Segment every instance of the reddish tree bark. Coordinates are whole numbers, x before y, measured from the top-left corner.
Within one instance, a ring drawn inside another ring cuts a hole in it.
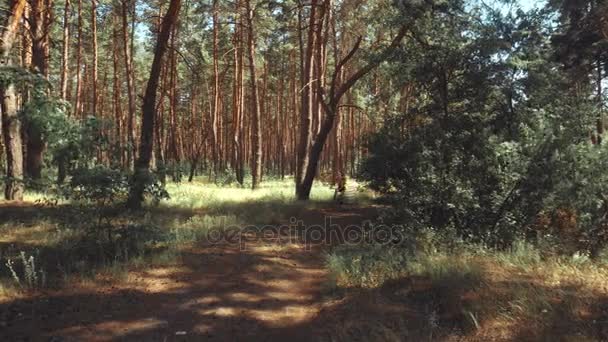
[[[23,168],[22,155],[23,157],[21,134],[21,124],[18,116],[17,107],[17,101],[14,85],[8,84],[0,89],[2,116],[2,134],[4,139],[4,143],[6,158],[6,178],[4,196],[6,200],[22,200],[24,187],[23,184]],[[19,23],[24,13],[26,5],[25,0],[12,0],[10,4],[9,14],[1,27],[2,31],[0,43],[0,56],[4,65],[11,65],[10,55],[16,35]]]
[[[245,0],[245,2],[247,13],[247,20],[249,29],[248,34],[248,53],[250,73],[251,95],[252,126],[252,190],[259,188],[262,164],[262,142],[260,112],[260,108],[255,61],[255,31],[253,22],[255,10],[251,5],[249,0]]]

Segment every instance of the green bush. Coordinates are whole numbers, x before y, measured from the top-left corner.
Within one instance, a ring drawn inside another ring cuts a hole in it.
[[[421,32],[418,41],[446,41],[431,48],[414,44],[393,67],[394,84],[410,85],[416,80],[416,92],[404,111],[401,106],[384,116],[380,129],[368,138],[368,153],[360,168],[360,176],[395,207],[389,223],[407,225],[409,230],[431,229],[456,231],[458,236],[470,242],[505,248],[522,237],[537,242],[550,234],[569,247],[561,249],[565,254],[587,249],[594,256],[605,243],[608,209],[608,176],[604,171],[608,166],[608,150],[600,145],[594,145],[589,137],[592,131],[596,142],[601,140],[601,112],[590,83],[577,84],[577,92],[572,91],[573,81],[551,57],[552,45],[544,38],[546,27],[535,15],[521,12],[507,20],[496,13],[490,13],[487,22],[472,23],[469,19],[455,14],[451,29],[444,30],[439,18],[428,18],[418,24],[435,28],[432,38]],[[540,216],[556,217],[565,212],[570,213],[564,225],[556,218],[545,231],[535,231]]]

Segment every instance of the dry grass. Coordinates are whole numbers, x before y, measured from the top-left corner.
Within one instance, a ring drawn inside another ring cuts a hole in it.
[[[376,257],[375,260],[391,260],[391,262],[372,262],[367,266],[361,266],[361,259],[371,260],[367,254],[354,255],[351,250],[349,256],[353,262],[345,265],[338,262],[340,251],[329,257],[329,265],[339,288],[350,288],[347,293],[360,293],[366,291],[374,294],[374,303],[384,298],[389,302],[399,303],[410,309],[415,307],[415,325],[390,323],[399,330],[392,333],[411,336],[413,330],[416,338],[432,340],[499,341],[608,341],[608,267],[583,256],[543,258],[537,257],[538,251],[529,246],[520,246],[508,252],[495,252],[479,248],[474,253],[470,247],[465,251],[440,252],[420,254],[395,261],[396,251],[390,252],[391,258]]]

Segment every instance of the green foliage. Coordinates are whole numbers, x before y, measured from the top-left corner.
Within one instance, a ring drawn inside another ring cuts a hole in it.
[[[73,171],[68,185],[64,189],[64,196],[69,199],[84,203],[93,204],[100,206],[105,206],[118,204],[127,200],[130,188],[130,177],[128,173],[124,171],[98,165],[91,168],[79,168]],[[149,195],[155,203],[163,199],[168,199],[169,196],[163,185],[158,182],[157,178],[151,174],[145,180],[145,194]]]
[[[544,12],[503,13],[482,7],[468,7],[457,1],[446,1],[444,8],[430,10],[435,14],[419,18],[412,35],[416,38],[407,44],[402,61],[386,67],[397,84],[415,85],[415,91],[405,111],[396,106],[383,117],[381,129],[368,139],[369,156],[361,166],[361,176],[395,205],[395,210],[386,221],[405,225],[414,231],[423,229],[452,230],[466,240],[504,247],[523,237],[541,240],[552,234],[563,240],[572,240],[576,250],[598,250],[598,236],[603,235],[608,206],[604,200],[607,192],[604,171],[608,159],[604,148],[591,144],[589,133],[600,114],[591,84],[577,84],[577,91],[572,90],[573,82],[552,58],[554,49],[548,37],[555,32]],[[554,216],[559,210],[572,211],[576,227],[571,233],[533,232],[538,215]]]
[[[93,203],[97,205],[104,206],[125,200],[128,194],[128,177],[122,172],[118,170],[109,169],[102,166],[98,166],[91,168],[80,168],[73,171],[69,184],[69,190],[66,194],[68,198],[78,201]]]

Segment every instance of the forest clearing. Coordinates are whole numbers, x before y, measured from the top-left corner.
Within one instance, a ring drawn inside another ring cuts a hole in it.
[[[354,240],[329,243],[323,238],[306,239],[306,229],[299,231],[291,216],[303,221],[306,228],[317,226],[343,230],[377,218],[383,207],[372,203],[368,193],[357,193],[356,204],[335,205],[330,188],[313,188],[314,200],[306,204],[293,202],[292,181],[269,181],[254,195],[247,189],[200,184],[168,185],[172,200],[156,208],[128,215],[119,209],[107,214],[116,230],[113,242],[100,242],[98,236],[87,231],[81,218],[96,215],[91,209],[36,202],[34,193],[26,202],[1,204],[2,234],[0,242],[5,260],[12,260],[18,282],[4,269],[0,290],[1,340],[105,341],[118,340],[151,341],[180,340],[262,340],[342,341],[361,340],[388,341],[415,340],[604,340],[606,332],[603,320],[608,308],[607,267],[582,259],[542,259],[535,247],[523,245],[499,254],[476,246],[444,247],[445,242],[436,242],[443,250],[419,252],[405,260],[401,246],[372,247]],[[213,229],[228,230],[255,224],[255,229],[238,230],[245,238],[211,238]],[[277,229],[284,224],[291,229]],[[123,236],[128,228],[132,234]]]
[[[608,152],[606,148],[608,52],[608,1],[601,0],[0,0],[0,228],[0,341],[608,341]]]

